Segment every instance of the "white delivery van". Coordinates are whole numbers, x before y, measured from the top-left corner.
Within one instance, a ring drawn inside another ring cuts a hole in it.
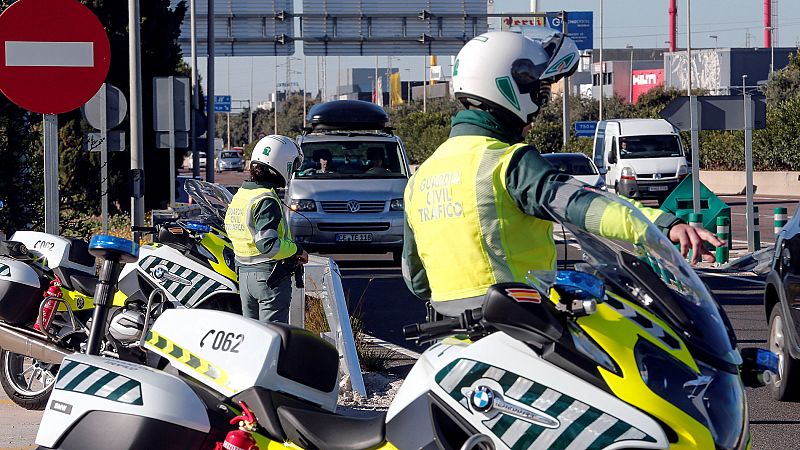
[[[631,198],[664,200],[688,173],[688,166],[685,152],[678,132],[668,121],[661,119],[613,119],[599,122],[595,134],[593,152],[593,159],[600,172],[605,174],[607,186],[618,194]]]

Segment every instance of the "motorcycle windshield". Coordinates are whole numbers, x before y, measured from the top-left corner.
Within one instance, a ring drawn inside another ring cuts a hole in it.
[[[546,208],[556,222],[562,226],[579,245],[584,254],[583,258],[604,280],[673,326],[689,345],[714,358],[728,364],[739,365],[742,360],[716,302],[700,278],[665,235],[640,211],[625,199],[582,185],[558,183],[550,191],[550,200]],[[599,210],[601,215],[611,211],[607,208],[614,208],[616,217],[626,217],[612,230],[600,225],[600,220],[587,219],[587,223],[596,222],[605,234],[612,234],[616,237],[602,237],[582,227],[571,223],[564,199],[572,197],[581,190],[589,190],[605,198],[593,201],[589,208],[590,214]],[[607,209],[597,208],[601,203],[605,203]]]
[[[184,188],[193,203],[199,206],[204,216],[218,226],[223,226],[225,214],[228,206],[234,196],[228,190],[219,185],[199,180],[187,179],[184,184]]]

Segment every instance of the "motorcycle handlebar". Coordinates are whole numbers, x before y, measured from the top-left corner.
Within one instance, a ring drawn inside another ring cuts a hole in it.
[[[462,328],[462,322],[460,318],[448,318],[443,320],[429,323],[420,323],[403,326],[403,334],[406,340],[416,340],[420,342],[428,341]]]
[[[481,322],[482,316],[482,311],[478,309],[476,310],[468,310],[464,312],[458,317],[452,317],[432,322],[411,324],[403,327],[403,334],[406,340],[415,340],[418,344],[432,341],[444,336],[450,335],[457,331],[479,335],[485,332],[484,326]]]

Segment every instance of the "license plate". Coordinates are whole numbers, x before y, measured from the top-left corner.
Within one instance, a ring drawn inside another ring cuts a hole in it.
[[[372,233],[348,233],[346,234],[336,234],[335,238],[337,242],[371,242],[373,238]]]
[[[649,191],[664,191],[668,190],[668,186],[650,186],[649,189]]]

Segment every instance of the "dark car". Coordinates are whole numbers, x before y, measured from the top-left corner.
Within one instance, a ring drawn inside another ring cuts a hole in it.
[[[582,153],[549,153],[541,155],[554,167],[561,172],[567,173],[582,182],[599,189],[605,189],[604,177],[599,172],[592,160]]]
[[[795,213],[791,220],[786,224],[777,237],[770,271],[766,280],[764,303],[766,316],[769,321],[769,349],[779,356],[779,373],[769,385],[775,399],[783,401],[800,401],[800,215]]]

